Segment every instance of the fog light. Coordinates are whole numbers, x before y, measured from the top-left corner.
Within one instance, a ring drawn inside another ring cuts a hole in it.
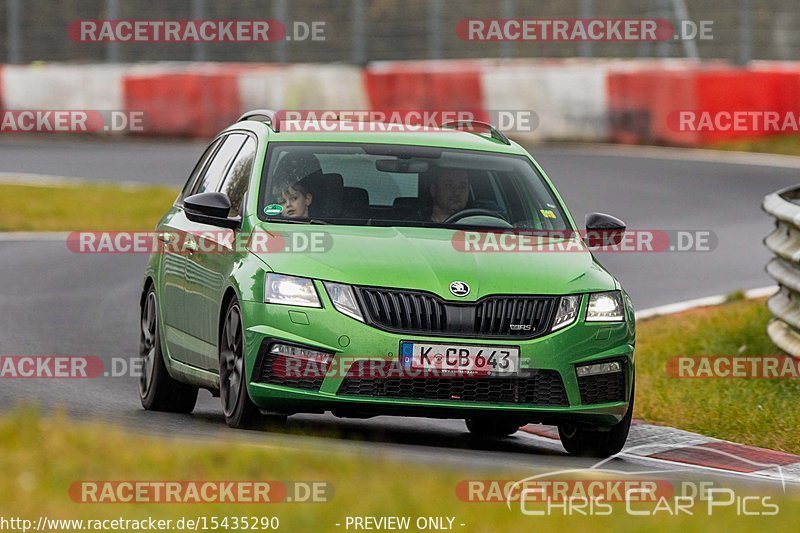
[[[278,343],[274,343],[270,348],[270,353],[287,357],[325,363],[329,362],[333,356],[329,353],[296,346]]]
[[[608,362],[579,366],[576,368],[577,376],[580,377],[620,372],[622,371],[621,362],[615,361],[613,362]]]

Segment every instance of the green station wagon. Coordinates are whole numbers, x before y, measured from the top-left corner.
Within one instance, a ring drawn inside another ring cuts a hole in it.
[[[472,121],[413,131],[310,131],[284,127],[272,111],[258,110],[247,113],[214,140],[197,163],[179,197],[156,227],[159,249],[148,261],[141,299],[141,400],[145,409],[187,413],[193,411],[200,387],[220,396],[226,423],[235,428],[256,426],[269,419],[283,420],[294,413],[332,413],[343,418],[388,415],[464,419],[469,432],[484,438],[504,438],[530,422],[557,425],[565,450],[576,455],[609,456],[622,450],[631,424],[634,390],[634,311],[626,293],[589,251],[599,243],[580,231],[545,172],[523,148],[489,125]],[[613,216],[595,213],[586,216],[586,231],[604,236],[601,244],[618,243],[626,226]]]

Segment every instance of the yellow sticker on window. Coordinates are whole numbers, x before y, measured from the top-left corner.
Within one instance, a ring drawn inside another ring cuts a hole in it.
[[[557,218],[555,214],[552,210],[541,209],[540,212],[545,218],[555,219]]]

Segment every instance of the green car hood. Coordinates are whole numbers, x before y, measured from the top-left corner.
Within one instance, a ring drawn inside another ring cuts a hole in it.
[[[456,230],[408,227],[315,226],[279,224],[268,224],[271,231],[282,234],[287,242],[291,240],[290,234],[321,232],[327,245],[324,251],[256,253],[273,271],[284,274],[358,285],[393,287],[428,291],[453,300],[449,287],[452,281],[467,282],[472,291],[460,301],[473,301],[490,294],[562,294],[612,290],[617,287],[614,278],[595,261],[591,253],[580,243],[574,241],[568,251],[470,252],[461,251],[452,243]],[[267,230],[264,223],[259,229]]]

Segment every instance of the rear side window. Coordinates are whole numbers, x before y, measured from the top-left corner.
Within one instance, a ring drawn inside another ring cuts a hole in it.
[[[192,190],[192,194],[217,191],[228,167],[247,138],[245,134],[234,133],[229,135],[221,140],[221,144],[206,168],[200,179]]]
[[[214,151],[219,144],[220,139],[217,139],[205,150],[195,166],[180,195],[179,200],[182,202],[185,197],[189,195],[199,176],[205,167],[207,162],[214,152]]]
[[[242,215],[243,204],[255,158],[257,143],[252,137],[248,137],[230,167],[222,184],[220,191],[226,194],[229,198],[231,202],[230,216]]]

